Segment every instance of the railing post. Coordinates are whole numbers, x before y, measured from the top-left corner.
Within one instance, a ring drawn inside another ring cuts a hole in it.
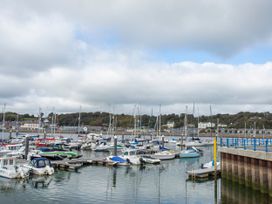
[[[246,140],[244,138],[243,141],[244,151],[246,148]]]
[[[253,143],[254,141],[254,151],[256,151],[256,139],[255,137]]]
[[[268,152],[268,139],[266,139],[266,140],[265,144],[266,142],[265,147],[265,151]]]
[[[227,147],[229,147],[229,138],[227,138]]]

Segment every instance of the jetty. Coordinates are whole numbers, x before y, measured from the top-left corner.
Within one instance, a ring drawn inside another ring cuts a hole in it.
[[[222,178],[237,182],[246,186],[262,192],[267,193],[272,197],[272,146],[271,139],[265,139],[261,140],[257,138],[248,139],[246,138],[235,138],[230,141],[228,139],[224,139],[221,142],[219,152],[220,152],[221,160]]]
[[[67,160],[51,161],[52,164],[55,169],[66,170],[70,170],[77,171],[79,168],[92,165],[99,166],[116,166],[118,165],[117,162],[113,162],[105,159],[97,159],[91,160],[77,159],[73,159],[71,160]]]
[[[187,171],[187,172],[189,179],[190,180],[197,181],[201,181],[216,178],[214,177],[219,177],[221,172],[220,169],[221,168],[217,168],[216,172],[214,168],[206,168],[204,169],[199,169]]]

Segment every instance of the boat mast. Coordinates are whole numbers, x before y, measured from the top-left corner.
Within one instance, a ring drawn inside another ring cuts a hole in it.
[[[199,139],[200,133],[199,126],[200,118],[199,111],[199,107],[197,107],[198,114],[197,123],[197,135]]]
[[[137,118],[136,113],[137,105],[135,105],[134,108],[134,139],[136,137],[137,127]]]
[[[4,103],[2,114],[3,113],[2,129],[2,135],[1,139],[2,141],[1,142],[3,143],[4,136],[5,122],[5,114],[6,104]]]
[[[80,106],[79,114],[78,119],[78,136],[80,134],[80,130],[81,116],[81,108],[83,107]]]
[[[53,132],[55,136],[56,128],[57,120],[57,116],[55,112],[54,114],[54,118],[55,124],[53,128]]]
[[[159,119],[158,123],[159,121],[158,125],[159,129],[158,130],[158,135],[161,136],[161,103],[159,106]]]
[[[40,136],[41,120],[41,107],[39,107],[38,120],[38,136]]]
[[[54,106],[52,110],[51,123],[51,136],[53,136],[53,132],[54,122],[54,108],[55,110]]]
[[[19,115],[17,112],[16,119],[16,136],[20,135],[19,134]]]
[[[186,104],[186,110],[184,120],[184,129],[185,141],[187,142],[188,131],[187,126],[187,115],[188,107]]]

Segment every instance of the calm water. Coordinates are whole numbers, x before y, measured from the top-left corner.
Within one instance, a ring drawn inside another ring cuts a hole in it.
[[[193,159],[177,159],[169,161],[164,161],[159,165],[148,165],[142,168],[138,167],[120,167],[116,168],[110,167],[91,166],[82,168],[77,172],[57,171],[52,177],[36,177],[27,181],[16,181],[0,178],[0,203],[6,203],[10,204],[21,203],[61,203],[65,204],[84,203],[167,203],[180,203],[205,204],[220,203],[224,204],[235,203],[251,203],[266,204],[271,203],[269,197],[260,193],[220,179],[217,182],[211,181],[200,183],[194,183],[190,181],[186,181],[187,177],[186,171],[199,168],[201,164],[212,160],[212,147],[208,147],[204,149],[204,154],[202,157]],[[108,155],[104,153],[83,152],[85,158],[104,157]]]

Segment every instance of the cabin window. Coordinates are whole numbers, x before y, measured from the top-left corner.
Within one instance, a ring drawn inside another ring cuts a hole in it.
[[[13,160],[9,160],[9,164],[12,165],[13,165],[14,161]]]
[[[39,162],[38,160],[38,165],[37,166],[38,168],[42,168],[46,166],[44,160],[40,160]]]
[[[8,160],[4,160],[3,165],[4,163],[4,166],[8,165]]]

